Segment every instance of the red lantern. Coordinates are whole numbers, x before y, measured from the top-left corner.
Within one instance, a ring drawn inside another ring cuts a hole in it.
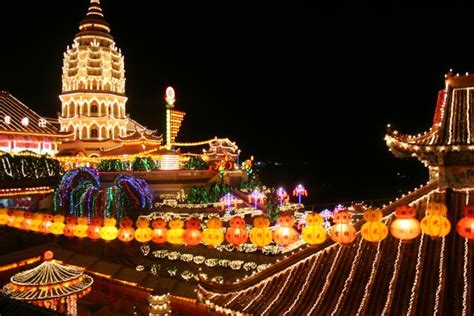
[[[245,228],[245,220],[238,216],[236,216],[231,219],[229,223],[230,227],[227,231],[226,234],[226,238],[227,242],[236,246],[238,246],[246,242],[248,238],[248,233],[246,229]]]
[[[23,216],[24,219],[23,220],[21,224],[20,229],[25,230],[30,230],[32,223],[34,215],[34,213],[30,212],[25,212]]]
[[[356,238],[356,230],[353,226],[350,221],[351,221],[352,214],[345,210],[340,210],[333,214],[333,220],[335,224],[330,228],[331,239],[335,242],[341,245],[347,245],[353,242]]]
[[[190,218],[186,223],[186,228],[183,237],[183,239],[186,245],[193,246],[199,245],[201,242],[201,236],[202,234],[200,230],[201,225],[201,221],[197,218]]]
[[[464,213],[465,217],[458,221],[456,228],[456,229],[458,233],[461,237],[466,238],[470,240],[474,240],[474,205],[466,205],[464,208]]]
[[[53,215],[51,214],[44,214],[42,220],[42,221],[39,227],[39,231],[44,234],[46,234],[50,232],[50,228],[52,224],[53,219]]]
[[[396,209],[396,218],[392,223],[390,227],[390,231],[393,237],[407,242],[412,240],[417,237],[421,234],[420,224],[418,220],[415,218],[416,214],[416,208],[411,207],[404,205]]]
[[[133,240],[134,239],[135,231],[133,227],[132,228],[133,222],[129,217],[125,217],[121,220],[120,225],[121,229],[120,227],[118,234],[118,239],[124,242],[128,242]]]
[[[293,227],[295,221],[292,215],[288,214],[282,214],[278,218],[279,227],[274,231],[273,238],[275,242],[282,246],[286,246],[295,242],[298,240],[298,233]]]
[[[100,229],[102,225],[103,221],[103,218],[99,217],[94,217],[91,221],[91,222],[87,230],[87,236],[91,239],[96,240],[101,238],[100,235]]]
[[[166,243],[166,233],[167,235],[166,221],[163,219],[154,219],[152,223],[153,230],[152,233],[152,241],[157,244],[161,244]]]
[[[70,215],[65,219],[66,225],[64,229],[64,235],[67,237],[74,237],[74,227],[76,226],[77,222],[77,218],[74,216]]]

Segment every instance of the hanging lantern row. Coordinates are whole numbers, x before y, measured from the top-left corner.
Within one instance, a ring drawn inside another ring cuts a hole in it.
[[[0,209],[0,224],[24,230],[70,237],[110,240],[118,239],[124,242],[135,240],[142,243],[152,242],[158,244],[166,243],[180,245],[196,246],[202,243],[210,247],[215,247],[225,242],[237,246],[249,241],[258,247],[268,246],[272,241],[284,247],[292,244],[300,239],[300,233],[294,228],[295,220],[291,214],[280,214],[276,226],[271,230],[269,218],[260,215],[253,219],[253,227],[248,230],[244,219],[236,215],[230,219],[228,228],[224,231],[222,221],[216,217],[210,218],[206,223],[206,227],[201,231],[201,221],[197,218],[192,218],[186,221],[175,219],[167,222],[163,219],[155,219],[151,223],[145,218],[139,218],[135,224],[129,217],[124,217],[116,228],[116,219],[112,218],[93,217],[93,218],[57,215],[35,213],[18,210]],[[426,208],[426,215],[420,222],[416,218],[416,208],[405,205],[396,209],[395,217],[389,228],[382,220],[382,211],[368,209],[364,214],[365,222],[360,231],[362,238],[374,244],[385,239],[390,231],[392,236],[403,241],[411,241],[423,233],[434,238],[447,236],[452,227],[446,216],[447,208],[443,203],[429,203]],[[351,222],[352,214],[343,208],[337,208],[331,216],[335,224],[326,229],[327,219],[316,213],[309,213],[306,217],[306,226],[302,229],[301,237],[306,244],[315,245],[323,243],[329,236],[333,241],[342,245],[348,245],[356,239],[356,230]],[[457,224],[456,229],[460,236],[474,241],[474,205],[469,205],[464,208],[464,216]]]

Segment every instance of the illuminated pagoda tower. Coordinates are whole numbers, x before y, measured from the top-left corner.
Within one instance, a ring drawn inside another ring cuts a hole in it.
[[[80,24],[79,30],[74,39],[72,46],[67,48],[64,54],[62,80],[61,109],[59,120],[61,131],[73,132],[74,136],[61,146],[61,150],[68,152],[68,155],[75,155],[79,153],[89,156],[98,156],[101,149],[107,149],[117,146],[121,137],[126,137],[130,126],[129,118],[126,113],[126,106],[124,57],[117,47],[111,34],[109,25],[105,20],[99,0],[91,0],[87,14]]]
[[[402,158],[415,157],[424,163],[430,169],[430,180],[438,182],[439,188],[465,188],[474,187],[474,75],[455,76],[450,72],[445,77],[445,88],[438,93],[438,99],[432,126],[429,131],[413,136],[400,133],[389,129],[385,138],[388,146],[395,156]]]

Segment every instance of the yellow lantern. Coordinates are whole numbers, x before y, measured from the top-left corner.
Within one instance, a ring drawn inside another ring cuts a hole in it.
[[[9,216],[8,215],[8,209],[4,208],[0,208],[0,225],[6,225],[8,221]]]
[[[45,214],[39,213],[35,213],[33,216],[32,223],[31,221],[30,231],[39,232],[39,228],[42,222],[43,216]]]
[[[220,219],[218,218],[209,218],[206,224],[207,228],[203,230],[202,238],[203,242],[207,245],[213,247],[215,247],[221,244],[224,240],[224,234],[222,230],[222,223]]]
[[[270,222],[268,218],[263,216],[258,216],[253,219],[253,227],[250,231],[249,237],[251,242],[258,247],[262,247],[266,246],[272,242],[272,233],[269,228]]]
[[[100,228],[100,236],[103,240],[110,241],[116,239],[118,235],[118,230],[115,226],[117,221],[113,218],[105,218],[104,221],[104,226]]]
[[[149,242],[152,238],[152,230],[149,226],[149,221],[145,218],[139,218],[136,223],[137,227],[137,228],[135,232],[135,239],[139,242],[144,243]]]
[[[74,236],[76,237],[83,238],[87,237],[88,225],[88,218],[86,217],[79,217],[77,220],[78,222],[76,226],[74,228]]]
[[[305,242],[311,245],[320,244],[327,239],[327,235],[326,231],[322,226],[324,220],[319,214],[313,213],[309,213],[306,218],[306,226],[302,232],[302,237]]]
[[[167,237],[167,242],[171,244],[181,244],[185,241],[183,239],[184,235],[184,231],[183,226],[184,228],[184,223],[182,220],[178,219],[174,219],[169,222],[169,226],[170,228],[167,232],[166,239]]]
[[[451,224],[446,217],[447,211],[447,206],[443,203],[429,203],[426,210],[427,214],[421,221],[420,226],[422,231],[426,234],[432,237],[444,237],[450,232],[451,228]]]
[[[58,235],[60,235],[64,233],[65,224],[64,223],[65,217],[62,215],[55,215],[53,218],[53,222],[50,228],[50,232],[53,234]]]
[[[23,216],[24,218],[24,219],[21,224],[20,229],[25,230],[30,230],[34,214],[35,213],[29,212],[25,212]]]
[[[388,228],[386,224],[381,221],[382,217],[382,212],[379,210],[374,210],[370,209],[364,212],[364,218],[366,222],[361,229],[361,236],[366,240],[370,242],[379,242],[387,237],[388,233]]]
[[[17,211],[14,211],[14,217],[12,225],[12,227],[17,228],[17,229],[20,228],[22,223],[24,219],[24,211],[19,210],[15,210]]]
[[[407,242],[419,236],[421,232],[420,228],[420,224],[416,218],[416,209],[405,205],[396,209],[396,219],[392,223],[390,227],[390,231],[392,236],[403,241]]]
[[[335,242],[341,245],[347,245],[353,242],[356,238],[356,230],[353,226],[350,221],[351,221],[352,214],[345,210],[340,210],[335,212],[333,216],[333,220],[335,224],[331,227],[330,231],[331,235],[331,239]]]

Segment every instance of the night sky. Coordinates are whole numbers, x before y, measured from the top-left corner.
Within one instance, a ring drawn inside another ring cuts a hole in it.
[[[287,7],[256,7],[251,1],[217,2],[200,1],[191,6],[183,1],[135,1],[101,0],[105,15],[117,44],[125,55],[128,103],[127,109],[131,116],[149,127],[164,131],[164,91],[167,85],[173,85],[177,93],[177,109],[187,112],[178,141],[191,141],[207,139],[215,136],[228,137],[236,141],[242,150],[242,159],[254,154],[257,161],[284,163],[278,167],[264,167],[261,176],[272,185],[282,184],[290,188],[300,181],[310,187],[311,201],[316,203],[393,197],[427,180],[427,172],[417,160],[398,160],[389,153],[383,139],[387,123],[404,132],[417,133],[427,130],[431,124],[438,90],[443,87],[443,76],[451,67],[456,72],[474,71],[472,43],[472,9],[452,6],[435,8],[411,7],[393,2],[391,7],[371,7],[370,3],[335,7],[322,9],[306,5]],[[31,1],[2,2],[0,65],[0,90],[7,90],[41,115],[55,117],[59,107],[60,81],[63,52],[70,45],[88,6],[88,0]]]

